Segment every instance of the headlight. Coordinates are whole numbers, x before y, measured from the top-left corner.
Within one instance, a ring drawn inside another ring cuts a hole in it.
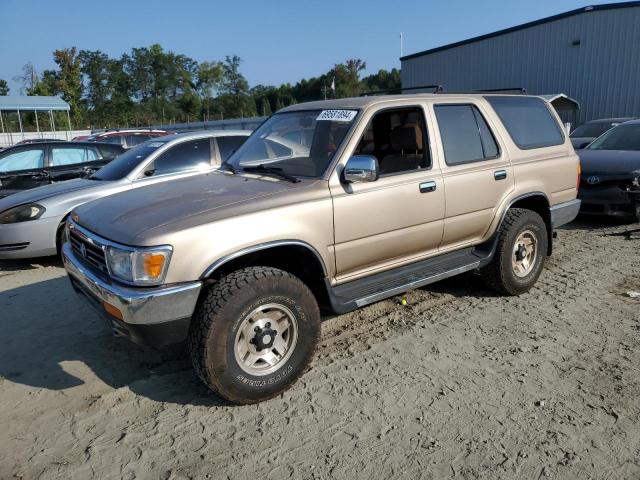
[[[106,260],[110,275],[116,279],[129,283],[137,285],[157,285],[163,282],[168,268],[171,256],[172,250],[171,246],[166,246],[126,250],[112,246],[106,248]]]
[[[26,221],[35,220],[41,217],[46,210],[45,208],[38,204],[32,203],[33,204],[28,204],[17,206],[0,213],[0,224],[8,224]]]

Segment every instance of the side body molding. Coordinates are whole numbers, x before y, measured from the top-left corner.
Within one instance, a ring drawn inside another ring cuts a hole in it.
[[[305,248],[309,250],[314,254],[322,268],[325,278],[328,274],[325,264],[321,256],[313,246],[306,242],[298,240],[282,240],[258,244],[254,246],[248,247],[228,255],[224,256],[217,260],[206,269],[200,277],[200,279],[204,279],[208,277],[219,268],[230,261],[248,254],[276,247],[289,246],[296,246]]]

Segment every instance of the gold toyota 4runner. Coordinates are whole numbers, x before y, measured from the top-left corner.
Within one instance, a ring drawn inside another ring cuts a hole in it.
[[[63,259],[74,289],[108,320],[115,332],[142,344],[165,345],[186,340],[193,364],[200,378],[220,396],[237,403],[253,403],[273,397],[292,385],[309,363],[319,338],[321,311],[342,313],[463,272],[478,271],[492,288],[511,296],[530,290],[540,275],[546,258],[552,252],[553,229],[576,218],[580,203],[576,200],[579,160],[552,107],[540,97],[508,95],[419,94],[341,99],[300,104],[280,110],[261,125],[218,171],[121,193],[77,207],[67,223]]]

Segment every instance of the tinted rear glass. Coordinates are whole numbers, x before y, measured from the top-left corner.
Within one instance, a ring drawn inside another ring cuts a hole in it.
[[[562,144],[564,140],[563,132],[555,119],[552,115],[546,102],[540,98],[532,97],[488,96],[487,99],[497,113],[515,144],[521,149],[527,149],[540,148]]]
[[[492,133],[481,114],[475,106],[464,104],[442,104],[434,106],[442,141],[447,165],[456,165],[498,157],[499,150]]]

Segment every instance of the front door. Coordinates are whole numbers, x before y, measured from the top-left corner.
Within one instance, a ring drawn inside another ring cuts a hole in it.
[[[441,171],[433,164],[429,142],[429,134],[423,108],[419,106],[380,109],[369,116],[367,125],[352,155],[372,155],[378,159],[380,177],[374,182],[332,185],[331,190],[334,203],[334,223],[336,270],[338,283],[351,280],[367,273],[385,270],[436,251],[442,238],[444,210],[444,195]]]
[[[46,176],[43,171],[45,160],[45,149],[42,147],[26,146],[0,153],[0,198],[20,191],[37,187],[46,183]]]

